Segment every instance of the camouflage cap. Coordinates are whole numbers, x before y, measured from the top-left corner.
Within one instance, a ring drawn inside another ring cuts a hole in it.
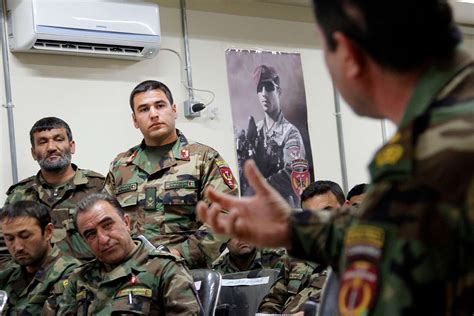
[[[280,79],[278,74],[274,67],[269,66],[265,65],[260,65],[255,69],[254,73],[254,77],[255,83],[258,87],[259,82],[273,82],[278,88],[280,84]]]

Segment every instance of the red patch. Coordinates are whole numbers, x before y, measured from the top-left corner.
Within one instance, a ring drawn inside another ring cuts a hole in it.
[[[300,196],[304,190],[310,183],[310,175],[308,169],[308,164],[307,160],[303,159],[297,159],[292,162],[291,167],[292,170],[291,175],[291,183],[296,196]]]
[[[132,285],[137,284],[138,280],[136,276],[134,275],[133,274],[130,281],[130,285],[131,283]]]
[[[235,179],[233,175],[231,170],[224,161],[217,161],[216,163],[219,169],[219,171],[224,181],[228,186],[231,190],[233,190],[235,186]]]
[[[338,299],[339,311],[342,316],[349,315],[367,315],[370,308],[374,301],[376,291],[378,275],[374,264],[367,261],[355,261],[348,267],[342,276]]]
[[[134,159],[135,159],[138,154],[138,151],[135,151],[126,161],[127,165],[128,164],[132,163]]]
[[[184,148],[183,149],[182,148],[180,153],[181,157],[181,160],[184,160],[189,161],[190,159],[190,154],[189,149],[185,148]]]

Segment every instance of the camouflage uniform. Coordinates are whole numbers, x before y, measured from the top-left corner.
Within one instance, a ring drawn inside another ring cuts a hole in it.
[[[282,312],[284,314],[291,314],[299,312],[304,311],[304,305],[307,300],[312,300],[319,303],[322,292],[322,289],[324,285],[326,278],[326,270],[321,273],[314,273],[310,278],[308,287],[303,288],[295,295],[289,298],[290,299],[286,302]]]
[[[211,232],[207,226],[197,221],[195,209],[198,200],[204,199],[203,192],[208,185],[219,191],[238,195],[237,185],[229,167],[216,151],[209,147],[186,139],[181,132],[177,129],[178,139],[169,151],[159,156],[149,157],[144,142],[117,156],[111,164],[110,170],[106,180],[105,188],[108,193],[116,197],[126,213],[132,218],[132,234],[142,234],[155,245],[162,244],[178,250],[190,268],[207,267],[218,256],[221,243]],[[149,161],[158,161],[156,165]]]
[[[377,152],[370,168],[372,183],[366,198],[358,210],[342,209],[336,212],[304,212],[292,214],[290,225],[292,240],[291,252],[299,257],[330,264],[339,278],[338,308],[341,314],[362,315],[472,315],[474,311],[474,65],[470,57],[459,50],[450,60],[432,65],[420,78],[395,136]]]
[[[64,255],[57,247],[53,247],[52,251],[47,257],[41,268],[33,275],[29,276],[24,268],[17,264],[11,264],[4,270],[0,272],[0,289],[5,290],[8,294],[8,303],[6,311],[3,315],[39,315],[42,311],[46,314],[54,315],[57,305],[57,300],[64,290],[69,275],[81,262],[71,257]],[[31,280],[28,284],[27,280]]]
[[[289,274],[287,278],[283,278],[277,281],[271,288],[269,292],[262,301],[258,309],[260,313],[281,314],[285,310],[289,302],[293,302],[295,297],[298,294],[312,284],[314,274],[315,275],[321,274],[314,271],[321,268],[314,263],[292,259],[291,262]]]
[[[60,305],[59,315],[129,315],[133,314],[152,315],[198,315],[200,311],[200,306],[192,279],[182,261],[168,252],[161,252],[137,240],[133,240],[140,245],[128,259],[110,271],[106,271],[104,264],[96,260],[85,264],[74,272],[69,279],[69,283],[63,295]]]
[[[257,139],[254,159],[257,165],[268,182],[287,200],[295,207],[299,205],[301,191],[310,183],[309,173],[301,185],[300,186],[297,178],[291,176],[294,168],[293,162],[303,160],[306,164],[306,173],[308,169],[304,144],[299,130],[285,118],[281,111],[278,118],[272,126],[268,129],[264,120],[257,122]]]
[[[289,269],[289,257],[284,249],[256,249],[255,256],[249,260],[253,261],[248,265],[249,267],[248,271],[252,270],[269,269],[277,269],[282,270],[285,274]],[[229,251],[219,257],[212,265],[212,268],[222,274],[226,274],[233,273],[241,271],[232,260]]]
[[[76,205],[82,198],[91,193],[101,191],[104,184],[104,177],[96,172],[78,168],[73,163],[72,166],[75,171],[75,176],[67,183],[59,188],[54,188],[46,183],[42,177],[40,172],[36,175],[21,181],[9,188],[7,192],[8,196],[5,205],[11,204],[21,200],[29,200],[36,201],[45,205],[51,209],[50,213],[54,227],[54,231],[52,241],[65,253],[81,260],[88,260],[94,257],[89,248],[73,225],[73,217]],[[0,256],[9,256],[2,234],[0,241]]]

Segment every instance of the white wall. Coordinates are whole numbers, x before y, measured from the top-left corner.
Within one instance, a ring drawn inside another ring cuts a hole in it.
[[[169,85],[178,104],[179,115],[177,125],[188,137],[207,144],[220,151],[235,173],[237,172],[225,59],[225,50],[230,47],[288,51],[301,53],[308,104],[309,125],[316,179],[332,179],[341,184],[341,177],[332,85],[324,65],[322,53],[318,41],[315,37],[313,23],[295,22],[189,10],[188,21],[194,84],[195,88],[212,89],[217,96],[211,107],[216,108],[217,116],[214,120],[209,117],[210,110],[205,110],[201,118],[186,120],[182,113],[182,103],[188,96],[181,83],[179,59],[169,51],[161,51],[156,59],[138,62],[56,55],[22,54],[10,55],[10,62],[18,161],[18,171],[20,180],[38,172],[38,166],[30,156],[29,130],[36,120],[45,116],[59,116],[70,124],[76,141],[77,151],[72,160],[82,168],[92,169],[105,174],[112,159],[119,153],[140,142],[141,134],[133,128],[128,101],[129,93],[136,84],[146,79],[160,80]],[[345,106],[342,110],[348,163],[349,186],[368,181],[365,166],[375,148],[381,145],[380,122],[357,118]],[[180,12],[177,8],[161,7],[162,47],[183,51],[181,33]],[[0,132],[0,206],[5,198],[4,193],[11,184],[11,174],[7,124],[7,111],[2,108]],[[0,95],[3,101],[3,82],[1,82]],[[207,101],[209,95],[196,93]]]

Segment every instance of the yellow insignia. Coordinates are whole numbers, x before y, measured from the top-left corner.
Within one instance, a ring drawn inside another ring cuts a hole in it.
[[[69,285],[69,281],[67,279],[63,281],[63,287],[65,288]]]
[[[151,298],[152,296],[152,290],[147,288],[129,288],[121,290],[117,293],[116,297],[128,296],[130,294],[135,296],[139,296]]]
[[[377,167],[380,167],[386,165],[391,165],[395,164],[400,160],[403,155],[404,150],[402,146],[399,144],[391,144],[381,149],[381,151],[376,155],[375,159],[375,163]]]
[[[399,141],[401,137],[401,135],[398,131],[396,134],[392,136],[392,137],[389,141],[390,144],[393,144],[399,142]]]
[[[86,298],[86,291],[84,290],[76,294],[76,301],[78,301]]]
[[[217,162],[216,160],[216,164],[218,167],[227,166],[227,163],[226,162],[222,160],[218,160]]]
[[[378,248],[382,248],[384,241],[384,230],[378,227],[369,225],[360,225],[349,228],[346,237],[345,245],[348,246],[361,244],[370,245]]]

